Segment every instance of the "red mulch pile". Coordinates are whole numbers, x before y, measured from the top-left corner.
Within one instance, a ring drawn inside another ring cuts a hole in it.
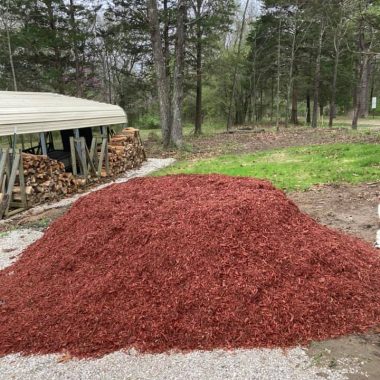
[[[287,347],[365,330],[380,323],[380,255],[366,243],[320,225],[303,213],[284,194],[265,181],[216,175],[205,176],[190,175],[137,179],[124,184],[114,185],[85,197],[76,202],[68,213],[53,223],[42,238],[26,250],[18,262],[0,273],[0,355],[14,352],[33,353],[67,352],[80,357],[97,356],[128,347],[150,352],[199,349],[267,347]]]

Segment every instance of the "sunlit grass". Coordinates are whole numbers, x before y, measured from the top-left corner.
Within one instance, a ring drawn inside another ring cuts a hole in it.
[[[203,174],[218,173],[234,176],[246,176],[267,179],[273,182],[276,186],[288,190],[303,190],[317,184],[340,183],[357,183],[380,180],[380,145],[372,144],[334,144],[327,145],[289,148],[242,155],[226,155],[209,159],[178,162],[173,166],[156,173],[160,175],[182,173],[199,173]]]

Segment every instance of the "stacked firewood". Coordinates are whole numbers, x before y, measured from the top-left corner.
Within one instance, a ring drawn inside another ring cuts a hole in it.
[[[110,174],[113,176],[125,172],[125,171],[139,166],[142,162],[146,160],[146,157],[139,133],[139,130],[132,128],[125,128],[118,134],[112,137],[108,145],[109,158]],[[102,176],[106,176],[105,170],[102,171]]]
[[[27,202],[30,205],[55,200],[79,191],[88,183],[98,182],[99,178],[94,177],[86,179],[76,177],[71,173],[65,171],[65,167],[63,163],[43,155],[35,155],[24,153],[22,154]],[[111,138],[108,147],[110,176],[115,176],[125,171],[139,166],[146,158],[145,152],[140,137],[138,130],[131,128],[126,128],[119,134]],[[21,201],[21,190],[19,180],[17,179],[13,190],[12,201]],[[105,168],[102,169],[102,177],[106,176]]]
[[[46,201],[50,201],[75,192],[84,185],[85,180],[76,178],[70,173],[65,172],[65,168],[63,163],[42,155],[35,155],[23,153],[22,155],[27,198],[29,204],[34,204]],[[13,193],[13,199],[17,201],[21,199],[20,188],[19,186],[15,186]]]

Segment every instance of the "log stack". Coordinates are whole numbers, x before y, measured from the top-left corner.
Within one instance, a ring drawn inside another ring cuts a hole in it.
[[[84,186],[84,180],[76,178],[70,173],[65,172],[65,168],[63,163],[43,155],[35,155],[22,153],[27,198],[29,204],[34,204],[46,201],[51,201],[76,192],[80,188]],[[16,186],[13,192],[13,199],[18,200],[20,189]]]
[[[142,162],[146,160],[146,156],[139,133],[139,130],[132,128],[125,128],[118,134],[112,137],[108,145],[110,173],[112,177],[114,176],[136,167],[140,166]],[[105,170],[102,171],[102,176],[106,176]]]
[[[56,200],[79,191],[85,187],[86,183],[93,183],[99,181],[98,177],[88,178],[89,182],[82,178],[75,177],[72,173],[65,172],[65,167],[63,163],[43,155],[35,155],[22,153],[27,202],[29,206],[44,202]],[[110,176],[116,176],[130,169],[140,166],[142,162],[146,160],[145,152],[140,137],[138,130],[131,128],[126,128],[119,134],[111,138],[108,145]],[[20,185],[17,180],[13,189],[12,200],[17,202],[21,200],[21,192]],[[102,172],[102,177],[107,176],[104,166]]]

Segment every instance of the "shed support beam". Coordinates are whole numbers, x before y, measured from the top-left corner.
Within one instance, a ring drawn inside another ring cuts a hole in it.
[[[77,152],[79,158],[82,163],[84,163],[86,159],[85,153],[84,151],[84,147],[81,146],[80,139],[80,132],[78,128],[77,128],[73,130],[75,139],[75,148]],[[85,170],[83,165],[80,165],[80,175],[86,177],[86,170]]]
[[[46,143],[45,134],[46,133],[42,132],[40,134],[40,141],[42,150],[42,154],[45,155],[47,155],[47,147]]]
[[[108,146],[108,127],[101,126],[100,128],[102,137],[102,141],[100,154],[98,166],[98,176],[101,176],[103,163],[104,162],[106,176],[110,175],[109,161]]]

